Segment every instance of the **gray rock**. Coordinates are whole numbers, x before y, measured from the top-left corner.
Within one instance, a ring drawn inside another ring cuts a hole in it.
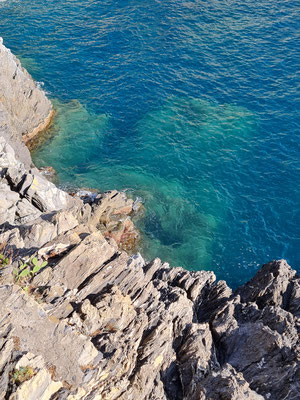
[[[51,372],[47,367],[42,356],[36,356],[32,353],[28,352],[21,357],[18,361],[15,366],[15,370],[19,371],[23,368],[27,368],[30,367],[34,374],[30,379],[24,382],[21,386],[17,387],[13,394],[8,398],[11,400],[50,400],[53,394],[57,393],[59,389],[63,386],[62,382],[53,380]]]
[[[103,237],[100,232],[95,232],[88,236],[73,250],[59,262],[53,270],[53,276],[49,283],[47,282],[48,285],[62,285],[69,289],[74,289],[79,287],[87,278],[96,273],[99,268],[106,262],[111,259],[116,252],[116,249],[108,244]]]
[[[300,278],[294,278],[296,279],[292,279],[290,287],[290,296],[288,304],[288,311],[290,311],[299,321],[300,317]]]
[[[268,306],[263,309],[261,317],[264,325],[275,331],[279,333],[283,342],[285,346],[291,348],[297,345],[298,338],[296,326],[294,319],[292,314],[288,312],[277,306]]]
[[[4,136],[7,141],[16,151],[20,160],[28,169],[32,163],[29,152],[22,139],[22,135],[29,135],[42,129],[50,118],[52,111],[52,106],[42,90],[36,84],[26,70],[23,69],[19,61],[3,44],[2,38],[0,38],[0,66],[1,64],[0,75],[1,90],[0,101],[0,136]]]
[[[285,260],[281,260],[277,261],[274,261],[264,265],[258,272],[253,279],[236,291],[240,294],[242,302],[255,302],[261,308],[262,308],[268,305],[278,305],[284,308],[287,306],[288,296],[287,290],[291,279],[295,276],[295,271],[291,270],[291,269]]]
[[[54,184],[48,181],[44,177],[37,175],[30,175],[28,182],[26,179],[20,192],[23,192],[25,197],[37,208],[42,212],[46,212],[63,209],[68,207],[74,203],[68,194],[65,192],[56,188]]]
[[[242,374],[237,372],[231,365],[227,364],[219,371],[213,371],[212,374],[207,376],[207,378],[197,385],[196,389],[185,399],[187,400],[257,400],[263,400],[264,397],[251,390],[248,383],[244,378]]]
[[[34,207],[43,212],[47,212],[59,210],[74,206],[76,204],[80,205],[82,204],[79,199],[74,199],[65,192],[59,189],[36,171],[33,174],[26,171],[24,165],[16,159],[14,150],[5,140],[4,138],[0,136],[0,170],[2,170],[2,176],[6,178],[11,187],[12,190],[18,192],[21,197],[25,197]]]
[[[51,105],[19,63],[0,42],[0,84],[1,88],[0,107],[0,221],[3,225],[0,234],[1,251],[12,251],[12,264],[0,269],[0,399],[19,400],[89,400],[110,399],[127,400],[270,399],[275,400],[299,398],[299,330],[300,288],[299,279],[285,261],[274,261],[263,266],[253,279],[233,293],[224,281],[217,282],[213,271],[187,271],[181,268],[173,268],[157,259],[147,263],[140,254],[127,254],[119,244],[132,244],[134,226],[129,216],[138,206],[123,193],[113,191],[102,194],[79,193],[83,201],[58,189],[34,169],[30,169],[31,159],[21,139],[21,133],[27,135],[39,128],[51,110]],[[45,259],[48,265],[25,279],[15,280],[11,271],[20,266],[20,258],[27,261],[30,255],[36,255],[40,262]],[[34,372],[31,377],[17,385],[12,374],[20,368],[29,366]]]
[[[25,198],[21,199],[16,205],[16,213],[15,220],[14,222],[19,225],[27,224],[28,223],[34,220],[35,220],[41,216],[41,212],[35,207]]]
[[[14,339],[20,351],[25,351],[40,355],[51,365],[55,366],[55,371],[57,379],[62,381],[66,381],[71,385],[77,385],[82,382],[83,373],[80,367],[93,363],[99,353],[89,340],[83,336],[75,332],[64,323],[49,319],[41,307],[31,298],[26,295],[20,288],[9,286],[2,286],[0,289],[0,302],[5,306],[0,309],[0,320],[5,320],[6,327],[13,324],[13,328],[10,331],[10,338]],[[54,345],[49,347],[50,342]]]
[[[0,182],[0,225],[7,223],[11,224],[14,222],[15,218],[16,210],[17,210],[16,205],[19,199],[20,198],[18,193],[11,191],[9,185]]]
[[[219,369],[220,366],[216,355],[216,351],[212,335],[208,324],[198,324],[194,323],[189,328],[177,357],[181,382],[183,389],[183,397],[189,399],[193,392],[197,390],[197,382],[203,379],[214,370]]]

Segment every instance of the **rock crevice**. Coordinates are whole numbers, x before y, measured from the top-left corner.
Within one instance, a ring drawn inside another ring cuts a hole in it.
[[[4,136],[7,142],[14,148],[18,155],[19,160],[24,163],[27,168],[32,165],[30,154],[24,143],[25,142],[19,139],[23,136],[26,141],[30,140],[50,123],[53,113],[52,105],[37,83],[36,84],[26,70],[22,67],[20,62],[3,44],[3,40],[0,36],[0,107],[0,124],[1,136]]]
[[[11,400],[154,400],[295,399],[299,397],[299,344],[300,284],[299,277],[283,259],[264,264],[252,280],[233,292],[224,281],[217,281],[213,271],[187,271],[181,268],[172,268],[157,258],[148,263],[140,254],[125,252],[135,233],[131,223],[120,224],[134,209],[134,202],[121,193],[113,191],[101,194],[84,192],[72,196],[56,187],[33,167],[29,153],[20,158],[20,151],[24,146],[21,135],[30,131],[47,118],[51,105],[17,60],[0,41],[0,63],[6,67],[0,73],[0,240],[1,252],[8,260],[7,264],[0,260],[0,399]],[[45,266],[25,279],[19,278],[21,261],[30,264],[30,256],[35,256],[39,262],[48,261]],[[14,98],[24,103],[23,111],[15,112]]]

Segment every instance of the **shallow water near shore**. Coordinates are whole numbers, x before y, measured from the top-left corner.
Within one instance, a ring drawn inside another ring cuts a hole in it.
[[[260,264],[276,258],[286,258],[293,267],[300,270],[300,166],[299,109],[296,36],[297,26],[296,2],[262,0],[259,4],[248,0],[242,2],[200,1],[96,1],[80,0],[53,2],[8,0],[0,5],[0,34],[4,39],[4,44],[24,61],[24,65],[38,82],[43,81],[45,90],[54,103],[57,114],[46,141],[33,155],[37,166],[52,165],[58,173],[62,186],[94,187],[101,190],[126,189],[133,196],[140,196],[145,203],[146,215],[138,223],[143,235],[142,254],[148,259],[157,256],[173,265],[193,269],[213,269],[219,279],[225,279],[233,288],[251,278]]]

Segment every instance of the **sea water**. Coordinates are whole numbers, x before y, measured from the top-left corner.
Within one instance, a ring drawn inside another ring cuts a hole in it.
[[[148,259],[157,256],[173,265],[193,269],[213,270],[219,279],[225,279],[234,287],[250,278],[261,264],[272,259],[286,258],[293,267],[300,270],[300,168],[298,44],[297,31],[299,24],[297,1],[245,0],[241,1],[221,0],[200,1],[164,0],[47,0],[9,0],[0,3],[0,35],[37,81],[41,82],[57,111],[56,118],[46,140],[33,155],[37,166],[53,165],[63,186],[126,190],[130,196],[141,198],[145,205],[145,214],[137,223],[142,233],[141,252]]]

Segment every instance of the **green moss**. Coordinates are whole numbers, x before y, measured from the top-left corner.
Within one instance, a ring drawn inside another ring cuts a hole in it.
[[[19,385],[26,381],[31,379],[34,376],[35,372],[33,368],[29,366],[25,366],[27,367],[21,367],[18,369],[16,369],[12,372],[11,377],[14,384]]]

